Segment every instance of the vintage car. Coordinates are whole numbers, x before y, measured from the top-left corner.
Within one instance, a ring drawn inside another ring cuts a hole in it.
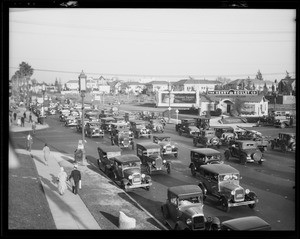
[[[178,155],[178,147],[171,143],[171,137],[167,135],[163,134],[163,135],[156,136],[158,135],[153,135],[153,142],[159,145],[160,145],[161,149],[161,156],[168,155],[174,155],[177,159]]]
[[[252,140],[256,142],[257,142],[257,146],[261,151],[262,152],[267,151],[267,148],[270,143],[270,137],[266,136],[263,136],[262,133],[259,132],[255,130],[250,130],[239,126],[236,127],[242,130],[240,133],[236,132],[236,136],[234,140],[231,143],[236,140]]]
[[[82,131],[82,119],[80,118],[77,119],[76,131],[81,133]],[[89,123],[89,120],[88,119],[84,119],[84,127],[88,121]]]
[[[199,129],[203,129],[203,130],[211,128],[210,127],[210,117],[204,116],[199,116],[198,118],[194,118],[196,124],[195,124]]]
[[[225,160],[229,160],[231,156],[239,159],[241,164],[245,164],[248,162],[256,162],[260,164],[262,164],[265,160],[262,153],[257,146],[257,142],[249,140],[237,140],[230,146],[224,151]]]
[[[211,224],[211,221],[216,222],[215,228],[219,228],[219,219],[217,218],[209,219],[204,216],[203,207],[203,193],[201,189],[196,185],[181,185],[177,186],[169,187],[167,191],[167,196],[166,203],[161,206],[161,210],[166,223],[173,229],[178,230],[207,230],[208,224]],[[214,228],[213,224],[211,227]]]
[[[110,159],[113,162],[112,171],[114,175],[115,182],[120,185],[120,187],[126,191],[130,189],[137,188],[144,188],[149,191],[151,184],[152,186],[151,176],[147,175],[141,173],[141,165],[140,159],[136,155],[128,154],[126,155],[122,155],[114,157]]]
[[[89,120],[98,119],[99,119],[99,112],[97,111],[89,111],[85,113],[85,117],[89,119]]]
[[[127,123],[125,122],[123,123],[111,123],[111,135],[114,134],[116,134],[121,131],[128,131],[129,133],[130,138],[133,138],[133,133],[130,129]]]
[[[255,216],[247,216],[245,217],[236,218],[228,220],[222,222],[220,226],[220,230],[227,231],[267,231],[271,230],[271,225],[259,217]]]
[[[90,137],[90,138],[93,137],[101,137],[103,138],[104,136],[104,132],[102,128],[101,129],[101,124],[98,122],[87,122],[85,125],[85,136]]]
[[[112,169],[113,163],[110,159],[114,157],[122,155],[121,154],[121,149],[117,146],[113,146],[101,144],[97,147],[99,157],[98,162],[97,160],[99,169],[109,176],[111,176],[110,173],[112,173]]]
[[[65,122],[65,119],[69,116],[69,112],[63,112],[65,113],[61,113],[59,117],[59,118],[61,122]]]
[[[161,121],[160,119],[150,119],[150,123],[148,124],[148,128],[153,132],[159,132],[163,133],[164,131],[164,126]]]
[[[65,122],[65,126],[68,127],[76,127],[78,123],[78,121],[76,117],[72,116],[68,116],[67,118],[66,116]]]
[[[215,147],[220,148],[221,144],[222,144],[219,138],[215,135],[215,131],[213,130],[200,130],[200,131],[196,133],[193,137],[193,145],[196,147],[198,143],[202,145],[206,148],[210,146],[214,146]]]
[[[239,171],[229,165],[225,164],[209,164],[200,166],[199,171],[199,175],[200,181],[198,186],[200,187],[204,194],[203,199],[205,200],[207,195],[212,198],[218,199],[222,209],[227,212],[233,207],[247,205],[252,209],[255,208],[256,204],[258,201],[257,195],[253,192],[240,186],[239,181],[241,179]]]
[[[130,128],[133,133],[135,138],[146,137],[151,138],[151,130],[149,129],[147,129],[146,124],[148,124],[144,121],[138,120],[130,121]]]
[[[115,118],[114,122],[117,123],[126,123],[124,116],[113,116],[114,120]]]
[[[272,140],[271,141],[271,149],[274,150],[274,148],[281,148],[282,153],[283,152],[290,151],[295,151],[296,149],[296,134],[294,133],[286,133],[280,132],[278,135],[278,137]]]
[[[114,118],[110,117],[105,117],[107,118],[101,118],[101,126],[103,130],[109,133],[111,132],[111,123],[115,122],[114,121]]]
[[[224,145],[228,145],[236,138],[236,134],[234,128],[230,126],[214,126],[215,134],[220,140],[221,144]]]
[[[179,135],[185,134],[189,136],[193,136],[198,132],[200,131],[198,127],[196,127],[196,124],[194,119],[182,119],[180,124],[176,124],[175,128],[177,132],[178,130]]]
[[[116,145],[120,147],[121,148],[129,148],[130,145],[133,151],[134,149],[134,143],[133,139],[130,135],[130,132],[127,130],[122,130],[124,131],[120,131],[116,132],[116,131],[111,134],[111,143],[112,145]]]
[[[49,115],[55,115],[56,114],[56,110],[52,108],[53,109],[49,109],[48,112]]]
[[[199,148],[195,149],[192,149],[190,155],[191,162],[189,166],[190,169],[193,176],[196,176],[196,173],[198,173],[201,165],[223,163],[222,159],[221,158],[221,153],[218,151],[214,149],[208,148]]]
[[[143,166],[146,167],[146,171],[149,175],[154,171],[159,171],[166,170],[169,175],[171,171],[171,164],[168,160],[162,159],[161,154],[160,156],[161,149],[160,145],[156,144],[152,142],[144,142],[142,143],[137,143],[136,145],[137,151],[137,155],[140,159],[142,163]]]

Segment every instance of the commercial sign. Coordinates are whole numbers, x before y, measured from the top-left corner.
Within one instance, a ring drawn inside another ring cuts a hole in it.
[[[183,107],[187,108],[199,106],[199,94],[195,92],[185,91],[187,92],[179,91],[170,91],[172,92],[164,91],[161,91],[157,92],[157,107]]]
[[[208,91],[207,93],[210,95],[258,95],[258,91],[256,90],[236,90],[230,89],[232,90],[220,90]]]

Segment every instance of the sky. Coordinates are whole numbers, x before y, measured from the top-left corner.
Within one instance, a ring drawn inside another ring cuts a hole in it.
[[[29,8],[23,9],[10,8],[9,15],[9,74],[10,78],[17,70],[21,62],[27,62],[34,70],[32,77],[39,82],[53,83],[57,79],[64,83],[70,80],[77,80],[82,69],[88,77],[98,78],[102,76],[110,78],[115,77],[125,80],[132,81],[137,79],[164,80],[176,81],[189,78],[215,80],[218,76],[228,78],[232,80],[250,77],[254,79],[259,69],[265,80],[279,80],[285,77],[287,70],[291,76],[295,76],[296,52],[296,11],[292,9],[147,9],[74,9]]]

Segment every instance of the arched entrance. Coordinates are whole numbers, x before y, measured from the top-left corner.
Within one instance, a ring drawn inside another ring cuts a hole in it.
[[[232,100],[228,99],[224,99],[223,101],[222,99],[222,107],[223,105],[222,110],[222,112],[225,113],[225,112],[229,114],[232,108],[234,103],[233,104]]]

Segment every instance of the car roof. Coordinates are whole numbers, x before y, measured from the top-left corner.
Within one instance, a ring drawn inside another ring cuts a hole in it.
[[[206,155],[217,155],[221,154],[220,152],[214,149],[210,148],[194,148],[196,149],[191,149],[191,151]]]
[[[222,226],[223,225],[233,230],[237,230],[242,231],[247,230],[251,231],[252,230],[271,230],[271,225],[262,219],[256,216],[248,216],[246,217],[236,218],[222,222]]]
[[[140,158],[136,155],[132,154],[128,154],[126,155],[122,155],[114,157],[112,158],[116,161],[121,163],[132,162],[140,162]]]
[[[199,186],[195,185],[179,185],[181,186],[176,186],[170,187],[168,188],[168,192],[172,193],[179,196],[184,195],[190,194],[194,194],[201,193],[202,195],[202,191]]]
[[[235,173],[239,173],[239,171],[231,166],[226,164],[208,164],[206,165],[201,165],[200,168],[205,169],[207,171],[212,172],[210,173],[222,174]]]
[[[105,118],[101,118],[101,120],[106,120],[107,121],[112,120],[116,120],[114,118],[110,117],[103,117]]]
[[[153,138],[168,138],[166,137],[170,138],[171,136],[165,134],[162,134],[158,135],[153,135]]]
[[[235,140],[235,142],[239,143],[243,143],[241,144],[246,143],[258,143],[256,141],[250,140]]]
[[[211,117],[205,116],[200,116],[196,118],[193,119],[211,119]]]
[[[98,146],[98,150],[99,149],[104,152],[121,152],[121,150],[118,146],[114,145],[106,145],[102,144]]]
[[[150,141],[147,142],[141,142],[136,144],[137,146],[140,145],[146,149],[159,148],[161,147],[157,144]]]
[[[283,132],[279,132],[279,134],[284,134],[292,136],[293,136],[297,135],[295,133]]]
[[[217,129],[221,128],[228,129],[232,129],[233,131],[234,128],[230,126],[215,126],[212,128]]]

